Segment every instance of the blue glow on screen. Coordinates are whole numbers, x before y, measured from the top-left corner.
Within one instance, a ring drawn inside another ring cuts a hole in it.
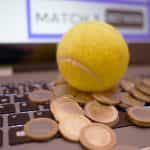
[[[89,3],[109,3],[120,4],[124,5],[122,4],[127,4],[131,6],[131,5],[135,6],[133,5],[140,6],[145,6],[148,11],[148,22],[149,28],[148,26],[149,32],[144,34],[145,33],[137,34],[124,34],[124,37],[129,41],[135,40],[140,41],[146,40],[150,41],[150,1],[146,0],[148,1],[141,1],[137,0],[139,1],[123,0],[80,0],[80,2]],[[28,33],[29,39],[58,39],[58,41],[60,40],[63,35],[61,34],[36,34],[32,32],[31,22],[31,18],[30,14],[31,16],[30,0],[26,0],[27,4],[27,21]],[[79,1],[77,0],[71,0],[72,1]],[[70,0],[66,0],[66,1],[70,1]]]

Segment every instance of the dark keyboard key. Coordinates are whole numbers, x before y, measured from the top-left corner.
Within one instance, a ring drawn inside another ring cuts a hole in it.
[[[46,83],[43,83],[42,86],[42,88],[48,90],[49,89]]]
[[[8,126],[22,125],[24,125],[28,120],[29,122],[30,118],[28,114],[26,113],[19,113],[17,114],[10,114],[8,117]]]
[[[53,116],[51,112],[49,111],[36,111],[38,112],[34,112],[34,117],[37,118],[41,118],[39,117],[46,118],[53,118]]]
[[[38,105],[33,104],[29,102],[22,102],[24,103],[20,103],[20,111],[22,112],[33,111],[37,111],[39,109],[38,106]]]
[[[24,127],[23,126],[21,127],[16,127],[10,128],[8,132],[9,140],[9,144],[12,145],[22,144],[27,143],[31,141],[28,137],[27,138],[24,131]]]
[[[0,105],[0,114],[6,114],[15,113],[16,112],[15,105],[13,104],[3,104],[5,105]]]
[[[5,89],[3,92],[4,96],[6,94],[10,94],[9,89]]]
[[[10,103],[10,96],[0,96],[0,104],[3,104]]]
[[[44,104],[42,104],[42,105],[44,109],[48,109],[49,111],[50,107],[50,104],[48,103]]]
[[[0,131],[0,148],[2,146],[3,142],[3,133],[1,129]]]
[[[3,118],[4,117],[0,116],[0,127],[4,126],[3,125]]]
[[[28,100],[28,96],[27,95],[21,96],[19,96],[15,95],[14,97],[14,101],[17,102],[27,102]]]
[[[150,102],[148,102],[144,104],[146,105],[144,106],[150,106]]]

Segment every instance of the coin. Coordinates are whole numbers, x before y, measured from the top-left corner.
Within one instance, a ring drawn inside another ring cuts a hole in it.
[[[141,107],[132,107],[128,109],[127,112],[130,119],[135,125],[145,127],[150,127],[150,110],[149,108]]]
[[[146,78],[142,80],[143,84],[148,87],[150,87],[150,78]]]
[[[52,94],[49,90],[37,89],[39,90],[35,90],[32,92],[30,92],[28,96],[29,100],[33,102],[33,103],[37,103],[40,104],[48,102],[51,98]]]
[[[150,96],[144,94],[138,90],[134,88],[130,91],[130,94],[137,99],[141,101],[148,102],[150,102]]]
[[[118,124],[119,118],[118,112],[117,110],[114,106],[110,106],[101,104],[96,101],[92,101],[90,102],[85,105],[85,110],[84,108],[86,116],[90,118],[92,120],[96,122],[107,124],[107,125],[112,126],[116,125],[117,122]]]
[[[89,102],[90,101],[94,100],[90,93],[86,93],[80,92],[75,96],[75,101],[81,104],[85,104]]]
[[[56,99],[57,100],[51,102],[50,107],[53,114],[56,120],[59,121],[63,120],[64,118],[70,115],[83,115],[84,113],[83,109],[82,109],[78,103],[74,101],[70,96],[69,99],[66,95],[66,97],[64,96],[62,97],[60,97]]]
[[[91,123],[93,124],[90,124],[82,129],[81,132],[80,137],[80,141],[83,146],[88,149],[95,150],[109,150],[113,148],[116,144],[116,135],[114,131],[110,128],[107,126],[103,124],[95,123]]]
[[[119,94],[118,92],[117,98],[122,102],[118,105],[124,108],[126,108],[134,106],[144,106],[145,103],[136,99],[129,95],[129,93],[125,92],[120,92]]]
[[[120,101],[118,99],[110,97],[104,96],[100,93],[94,93],[93,96],[97,101],[103,104],[110,105],[116,105],[120,103]]]
[[[51,87],[63,84],[66,84],[66,82],[62,76],[62,75],[59,74],[56,78],[55,80],[54,80],[50,83]]]
[[[145,86],[143,83],[140,83],[136,85],[136,87],[137,89],[145,94],[150,96],[150,87]]]
[[[77,90],[67,84],[62,84],[52,87],[52,91],[55,96],[58,97],[59,97],[70,94],[71,95],[76,96],[78,92]]]
[[[117,93],[121,91],[120,87],[118,86],[116,86],[106,91],[102,92],[91,93],[93,94],[91,95],[96,94],[100,94],[107,97],[112,97]]]
[[[79,140],[81,129],[91,123],[89,120],[90,119],[88,119],[82,115],[71,115],[67,117],[62,120],[61,121],[59,124],[59,130],[62,135],[67,139],[73,141],[79,141]]]
[[[46,118],[35,118],[37,119],[32,119],[28,122],[25,124],[24,129],[26,135],[30,138],[34,140],[38,140],[40,141],[47,140],[55,136],[58,131],[58,126],[56,122],[54,120]]]
[[[120,85],[123,90],[128,92],[135,87],[135,86],[134,82],[127,80],[125,80],[125,79],[121,81],[120,84]]]

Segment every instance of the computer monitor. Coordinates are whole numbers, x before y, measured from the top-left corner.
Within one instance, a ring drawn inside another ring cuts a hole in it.
[[[150,42],[150,4],[148,4],[148,0],[86,0],[43,0],[45,1],[37,0],[0,0],[0,11],[1,9],[0,18],[0,43],[58,43],[66,31],[74,25],[82,21],[92,20],[96,20],[105,21],[117,27],[121,31],[128,42]]]

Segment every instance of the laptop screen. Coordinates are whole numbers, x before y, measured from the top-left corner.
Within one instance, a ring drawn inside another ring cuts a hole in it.
[[[84,0],[43,0],[45,1],[37,0],[1,0],[0,5],[0,11],[1,9],[0,18],[0,43],[58,43],[62,37],[65,32],[75,24],[84,21],[92,20],[96,20],[105,21],[117,27],[121,31],[128,42],[141,42],[150,41],[150,6],[146,0]]]
[[[40,64],[48,64],[48,69],[51,63],[56,66],[56,53],[57,45],[63,36],[72,26],[78,23],[83,21],[94,20],[104,21],[109,23],[116,27],[122,33],[126,40],[129,44],[129,48],[131,51],[131,63],[136,64],[146,63],[150,63],[149,54],[150,56],[150,5],[149,0],[83,0],[17,0],[0,0],[0,49],[1,53],[0,58],[0,65],[7,64],[21,64],[25,64],[30,68],[31,64],[40,66]],[[22,66],[20,67],[24,70]]]

